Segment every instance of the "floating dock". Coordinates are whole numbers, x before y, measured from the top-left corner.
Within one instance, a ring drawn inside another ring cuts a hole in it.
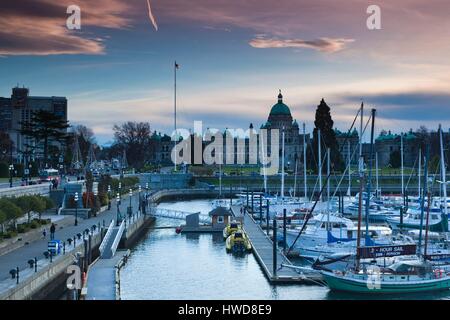
[[[252,251],[268,279],[272,283],[292,283],[315,284],[322,282],[322,275],[318,272],[304,272],[288,267],[290,266],[294,266],[291,261],[287,258],[279,248],[277,248],[276,253],[277,268],[274,274],[274,269],[273,242],[270,238],[255,220],[251,216],[246,210],[242,210],[245,214],[241,215],[241,206],[232,206],[231,208],[233,215],[237,218],[241,218],[243,222],[243,228],[252,244]]]

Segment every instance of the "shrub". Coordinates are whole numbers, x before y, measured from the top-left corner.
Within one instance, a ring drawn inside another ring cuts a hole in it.
[[[30,223],[30,228],[32,229],[36,229],[40,227],[40,225],[38,221],[34,220]]]
[[[30,229],[28,225],[26,224],[21,224],[17,226],[17,232],[20,233],[25,233],[29,231]]]
[[[5,233],[4,232],[3,238],[5,239],[9,239],[14,237],[17,236],[17,232],[15,231],[9,231]]]

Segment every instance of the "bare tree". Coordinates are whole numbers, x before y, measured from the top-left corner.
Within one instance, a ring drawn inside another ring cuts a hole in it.
[[[142,168],[149,156],[149,148],[151,140],[151,130],[149,122],[133,122],[129,121],[119,125],[114,125],[113,129],[114,133],[114,144],[123,150],[126,150],[127,160],[130,165],[135,168],[138,169]]]

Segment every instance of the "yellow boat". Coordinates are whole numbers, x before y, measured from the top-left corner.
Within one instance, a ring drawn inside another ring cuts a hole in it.
[[[249,252],[253,249],[252,248],[250,241],[245,233],[241,230],[240,230],[231,234],[226,240],[226,249],[227,253],[242,253]]]
[[[232,234],[237,231],[243,230],[242,229],[240,223],[236,221],[233,221],[225,227],[223,231],[223,239],[225,240]]]

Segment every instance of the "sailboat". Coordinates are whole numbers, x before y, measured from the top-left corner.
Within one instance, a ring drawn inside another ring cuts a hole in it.
[[[357,256],[356,267],[345,272],[341,271],[321,271],[322,276],[328,287],[332,290],[356,293],[381,294],[411,293],[447,290],[450,288],[450,275],[442,269],[434,267],[431,263],[423,259],[419,259],[400,261],[394,263],[386,268],[381,268],[377,266],[370,266],[360,269],[359,260],[362,258],[392,257],[393,256],[410,255],[416,251],[416,245],[398,246],[372,246],[358,247],[356,252]],[[370,160],[373,156],[373,137],[374,129],[375,111],[373,108],[372,113],[372,126]],[[369,170],[368,194],[370,194],[370,182],[371,170]],[[368,226],[368,207],[366,207],[366,230]],[[420,236],[418,252],[421,253],[421,236]],[[359,243],[360,233],[358,229],[358,243]],[[423,199],[422,201],[422,219],[423,217]],[[366,201],[369,202],[369,195]],[[426,177],[424,182],[427,183]]]

